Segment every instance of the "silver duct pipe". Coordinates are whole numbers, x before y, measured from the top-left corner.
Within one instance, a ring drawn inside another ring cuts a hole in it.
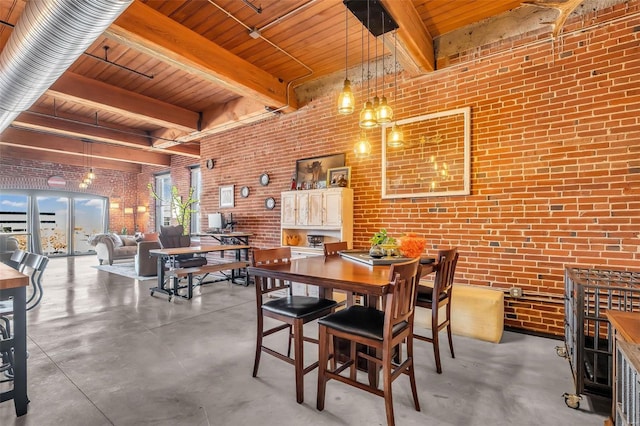
[[[134,0],[32,0],[27,2],[24,10],[0,56],[0,133],[4,131],[19,114],[29,108],[108,27]]]

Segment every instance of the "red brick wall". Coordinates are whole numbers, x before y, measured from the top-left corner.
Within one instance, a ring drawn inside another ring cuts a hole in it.
[[[316,99],[296,113],[274,117],[261,123],[207,138],[201,145],[202,158],[216,158],[217,164],[213,171],[203,169],[203,213],[218,211],[218,186],[236,184],[236,207],[231,209],[241,228],[255,233],[254,246],[263,247],[279,244],[280,192],[289,188],[296,159],[346,151],[355,193],[354,246],[365,248],[372,233],[383,227],[396,236],[414,230],[429,239],[428,251],[455,246],[461,251],[456,282],[507,289],[513,286],[523,287],[525,298],[517,300],[506,299],[507,325],[552,334],[563,334],[563,268],[570,264],[640,269],[640,51],[639,2],[633,1],[582,19],[568,22],[565,35],[552,42],[547,31],[474,50],[440,62],[438,71],[413,79],[401,78],[397,102],[390,96],[397,119],[468,106],[472,112],[472,194],[468,196],[382,200],[380,130],[368,132],[374,151],[368,159],[357,160],[351,150],[358,134],[357,114],[343,118],[336,113],[334,94]],[[270,212],[264,208],[264,198],[271,196],[278,200],[277,208]],[[258,176],[265,171],[272,177],[268,187],[259,186]],[[252,190],[247,200],[239,197],[239,187],[246,185]],[[364,98],[361,88],[355,95],[360,103]]]

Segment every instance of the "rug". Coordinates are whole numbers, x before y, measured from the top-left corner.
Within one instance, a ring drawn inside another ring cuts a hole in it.
[[[137,276],[135,270],[134,263],[115,263],[111,265],[93,265],[94,268],[111,273],[123,276],[142,281],[149,280],[157,280],[157,276]]]

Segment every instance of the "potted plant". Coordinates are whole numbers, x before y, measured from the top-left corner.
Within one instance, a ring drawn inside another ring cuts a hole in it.
[[[190,207],[194,203],[199,201],[193,198],[194,187],[190,187],[188,195],[185,200],[179,195],[178,188],[174,185],[171,189],[171,197],[170,202],[172,211],[175,215],[175,219],[178,224],[183,226],[183,235],[189,235],[189,229],[191,214],[197,212]],[[156,199],[166,203],[167,201],[162,199],[154,190],[152,184],[147,184],[152,196]]]
[[[386,254],[385,250],[387,250],[391,253],[395,248],[396,243],[396,239],[392,237],[388,234],[386,229],[382,228],[372,236],[370,240],[371,246],[369,253],[370,256],[376,258],[381,258]]]

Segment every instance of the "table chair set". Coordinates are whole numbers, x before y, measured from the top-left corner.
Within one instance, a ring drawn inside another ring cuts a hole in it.
[[[386,268],[354,264],[335,255],[338,251],[346,249],[346,243],[326,244],[324,259],[309,258],[292,261],[289,247],[253,251],[253,257],[249,273],[256,278],[257,336],[253,376],[257,376],[261,353],[265,352],[294,365],[296,384],[296,401],[303,403],[303,376],[318,367],[317,409],[321,411],[325,408],[326,382],[335,380],[383,397],[388,425],[395,425],[391,382],[405,373],[409,377],[415,409],[420,412],[414,369],[415,363],[413,346],[414,326],[415,306],[433,308],[432,338],[420,337],[433,343],[437,373],[441,372],[437,333],[447,326],[450,349],[453,358],[453,347],[450,328],[451,287],[458,257],[457,249],[439,251],[436,263],[421,266],[419,258],[391,265]],[[337,310],[339,304],[324,296],[326,289],[345,291],[368,295],[366,306],[347,304],[347,309]],[[263,337],[286,329],[289,333],[287,355],[264,346]],[[290,281],[319,285],[319,297],[293,296]],[[319,361],[308,366],[303,366],[302,347],[304,341],[319,343]],[[319,327],[319,339],[303,336],[303,325],[317,319]],[[421,276],[435,271],[434,288],[419,285]],[[283,321],[280,325],[264,330],[264,316]],[[284,290],[288,292],[273,300],[264,297],[267,293]],[[439,322],[437,310],[446,305],[446,318]],[[357,377],[364,364],[368,381]],[[293,340],[295,356],[291,357],[291,344]],[[377,383],[382,371],[382,389]],[[382,279],[380,275],[386,271],[387,275]],[[436,303],[431,300],[437,294]]]
[[[42,299],[43,294],[42,279],[45,270],[49,260],[46,256],[21,250],[15,250],[10,259],[4,262],[15,270],[28,276],[31,291],[25,302],[26,311],[30,310],[38,306]],[[2,361],[0,368],[2,375],[0,379],[0,383],[14,381],[15,358],[18,354],[15,351],[15,338],[12,323],[15,314],[13,298],[8,298],[0,301],[0,341],[0,353]],[[0,401],[10,398],[11,392],[0,396]]]

